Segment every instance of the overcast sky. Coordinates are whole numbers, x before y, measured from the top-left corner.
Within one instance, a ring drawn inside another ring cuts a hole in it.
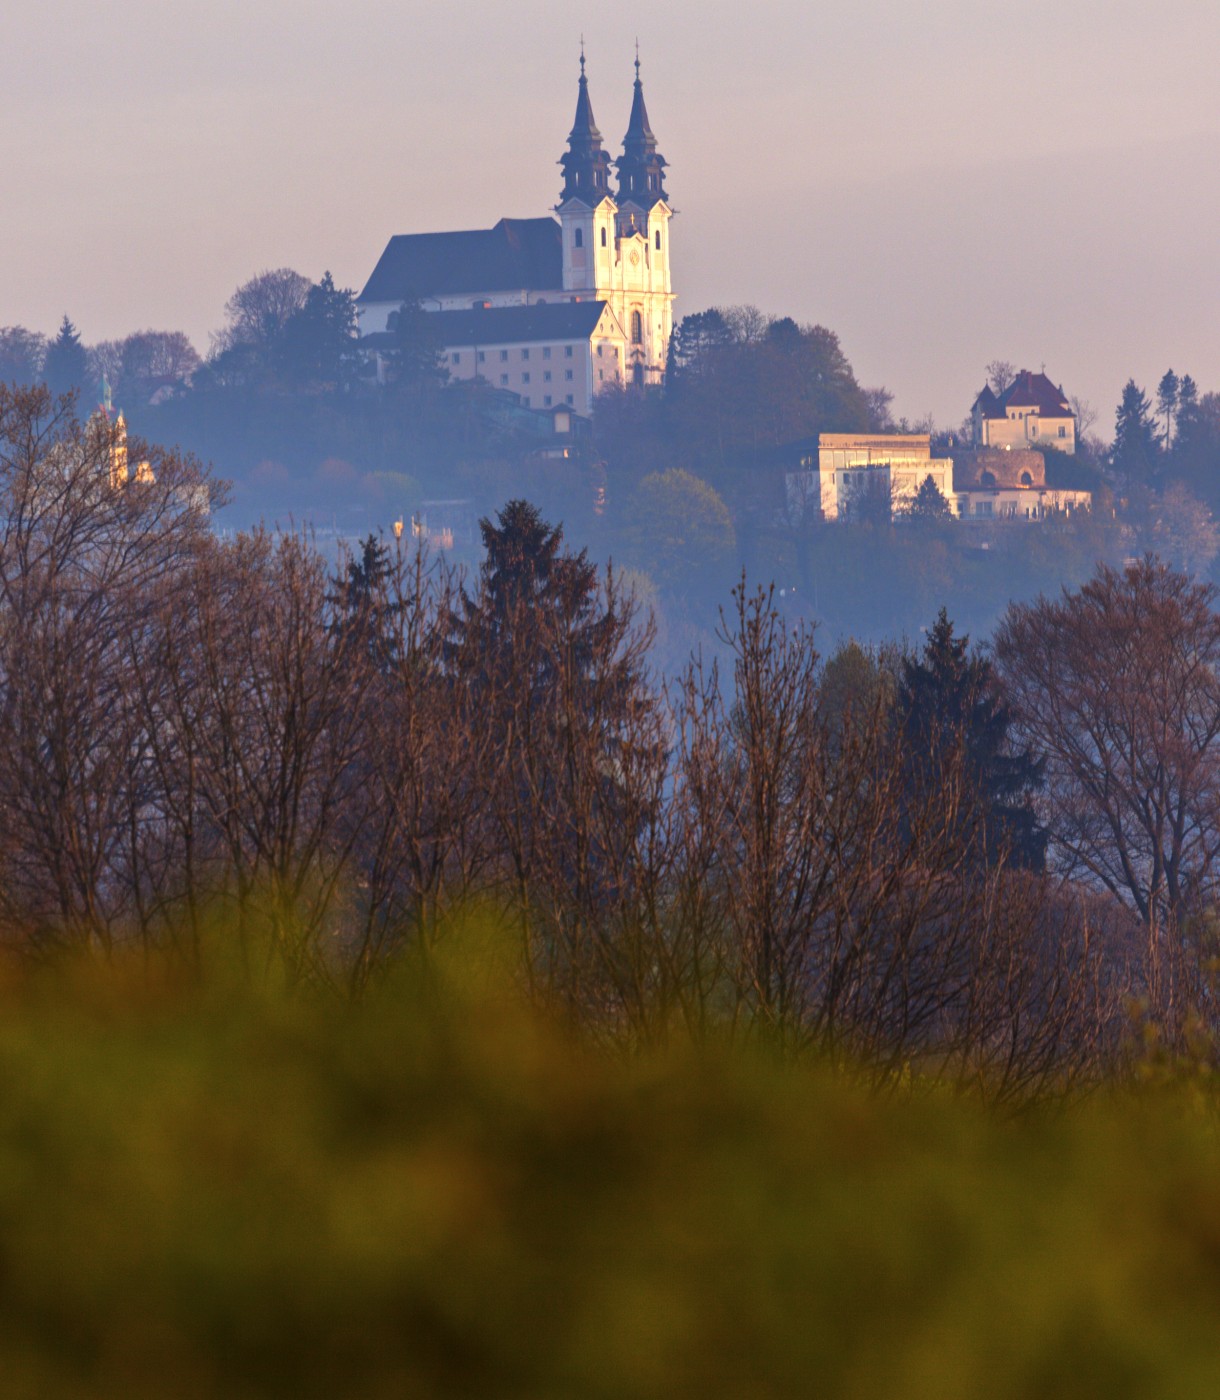
[[[1217,261],[1220,4],[1213,0],[1025,0],[1019,5],[978,0],[665,0],[621,21],[608,7],[542,0],[497,4],[418,0],[43,0],[7,9],[0,53],[0,321],[52,332],[66,310],[89,342],[145,328],[187,330],[203,351],[232,289],[260,269],[286,265],[360,289],[391,233],[488,226],[502,215],[537,216],[552,208],[560,186],[557,164],[573,114],[579,36],[584,30],[594,111],[613,156],[627,125],[637,24],[650,114],[670,171],[677,315],[740,301],[834,328],[863,383],[889,386],[899,412],[957,423],[993,357],[1040,369],[1099,407],[1105,428],[1128,375],[1152,388],[1168,365],[1220,390],[1220,273]]]

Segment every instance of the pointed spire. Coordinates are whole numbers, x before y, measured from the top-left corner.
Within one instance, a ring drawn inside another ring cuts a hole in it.
[[[664,171],[667,163],[657,150],[657,142],[649,121],[640,74],[638,38],[636,46],[634,93],[628,129],[624,139],[622,156],[616,161],[619,183],[619,204],[630,200],[645,209],[668,197],[664,187]]]
[[[561,203],[573,198],[580,198],[593,207],[609,195],[610,157],[602,148],[602,137],[594,119],[585,70],[586,62],[582,35],[580,54],[580,71],[575,119],[568,140],[568,149],[560,160],[564,175],[564,186],[561,196]]]

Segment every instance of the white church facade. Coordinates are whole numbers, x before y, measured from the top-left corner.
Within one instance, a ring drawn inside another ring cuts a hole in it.
[[[598,392],[617,383],[649,387],[662,383],[673,322],[669,242],[672,211],[665,186],[666,164],[650,126],[637,59],[633,101],[622,154],[612,163],[594,119],[582,51],[575,121],[561,162],[564,184],[552,218],[501,219],[492,229],[395,236],[390,241],[357,300],[361,338],[374,350],[391,345],[399,308],[411,301],[432,314],[451,379],[483,378],[490,386],[515,392],[532,409],[567,407],[588,415]]]

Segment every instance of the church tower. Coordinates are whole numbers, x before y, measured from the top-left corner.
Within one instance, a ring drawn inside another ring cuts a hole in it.
[[[585,57],[582,43],[576,114],[567,149],[560,161],[565,181],[557,209],[563,231],[563,289],[591,299],[607,300],[611,283],[616,209],[610,190],[611,159],[602,146],[602,137],[594,119],[585,68]]]
[[[669,255],[669,222],[672,216],[665,185],[666,163],[650,125],[642,84],[637,46],[633,100],[628,129],[624,138],[623,153],[616,162],[619,183],[617,229],[621,268],[621,319],[628,341],[628,378],[638,384],[656,384],[662,382],[672,328],[672,290]]]
[[[563,288],[573,299],[606,301],[623,335],[623,367],[627,382],[641,387],[662,384],[672,326],[673,295],[669,259],[669,222],[672,216],[665,187],[666,160],[659,152],[645,103],[637,50],[632,108],[622,156],[617,159],[618,200],[610,190],[610,160],[593,117],[582,44],[576,117],[561,164],[565,181],[557,208],[563,241]]]

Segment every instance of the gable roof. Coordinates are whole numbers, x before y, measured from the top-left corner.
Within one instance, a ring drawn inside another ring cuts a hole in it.
[[[591,337],[607,309],[607,303],[599,301],[580,301],[436,312],[429,315],[427,325],[435,330],[438,343],[444,348],[500,346],[519,343],[581,341]],[[394,336],[389,331],[362,337],[361,345],[375,349],[393,346]]]
[[[551,217],[522,220],[503,218],[492,229],[392,236],[357,302],[399,302],[415,297],[515,290],[558,290],[562,288],[562,236],[559,223]]]
[[[984,418],[1006,418],[1008,408],[1025,408],[1036,409],[1040,416],[1052,418],[1073,416],[1071,407],[1061,388],[1057,387],[1045,374],[1021,370],[1009,386],[998,396],[986,385],[978,396],[975,404]]]

